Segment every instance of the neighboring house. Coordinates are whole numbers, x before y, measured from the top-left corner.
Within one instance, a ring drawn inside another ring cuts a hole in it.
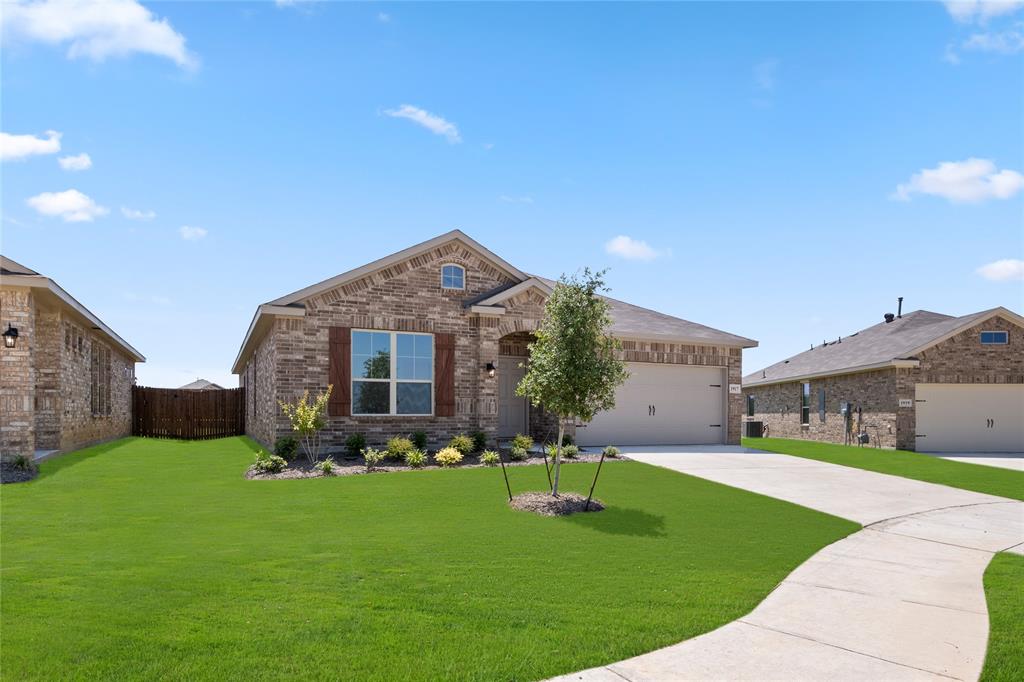
[[[771,437],[811,439],[838,443],[857,442],[857,434],[866,433],[872,444],[921,451],[1008,452],[1024,451],[1024,318],[1002,307],[958,317],[919,310],[900,317],[886,315],[887,320],[861,331],[811,349],[746,376],[743,381],[747,420],[764,423]]]
[[[2,371],[0,381],[0,452],[4,458],[70,450],[90,444],[129,435],[131,430],[131,388],[134,382],[136,362],[145,362],[143,356],[51,279],[0,255],[0,322],[7,333],[18,331],[12,347],[0,347]]]
[[[247,431],[265,445],[291,430],[277,403],[333,385],[326,436],[333,445],[358,432],[376,444],[393,435],[424,431],[433,446],[459,432],[484,431],[492,440],[530,432],[537,440],[552,436],[556,425],[551,416],[515,394],[533,333],[537,329],[554,282],[523,273],[457,229],[377,261],[259,306],[232,368],[247,392]],[[740,390],[742,349],[756,345],[752,340],[611,299],[612,333],[622,341],[622,354],[632,376],[618,392],[616,408],[577,428],[577,441],[583,445],[682,443],[739,443],[742,405]]]
[[[196,380],[180,387],[179,390],[220,390],[224,388],[217,384],[200,378]]]

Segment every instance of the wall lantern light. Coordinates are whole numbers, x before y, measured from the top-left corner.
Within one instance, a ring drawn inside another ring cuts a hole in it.
[[[19,334],[18,329],[9,324],[7,330],[2,334],[4,342],[5,348],[15,348]]]
[[[496,370],[494,363],[488,362],[485,368],[489,377],[492,378],[495,376]]]

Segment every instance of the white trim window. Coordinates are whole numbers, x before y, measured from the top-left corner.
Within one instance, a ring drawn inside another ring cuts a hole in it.
[[[465,289],[465,270],[462,266],[455,264],[444,264],[441,269],[441,285],[443,289],[450,289],[461,290]]]
[[[433,400],[434,347],[432,334],[353,329],[351,333],[351,382],[352,414],[357,416],[380,415],[431,416],[433,412]]]
[[[1008,345],[1008,331],[980,331],[980,343],[983,345]]]

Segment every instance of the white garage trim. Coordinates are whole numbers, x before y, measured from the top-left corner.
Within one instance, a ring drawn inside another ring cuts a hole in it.
[[[577,443],[586,446],[676,445],[691,444],[720,444],[726,442],[728,427],[727,401],[728,391],[725,368],[717,367],[631,362],[626,365],[631,377],[616,391],[616,406],[611,410],[599,413],[588,425],[577,427]]]
[[[915,403],[916,412],[915,445],[917,450],[923,452],[1024,452],[1024,384],[922,384],[916,384]]]

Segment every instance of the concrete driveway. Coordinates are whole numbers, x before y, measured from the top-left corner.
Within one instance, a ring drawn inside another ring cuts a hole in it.
[[[935,457],[968,463],[1011,469],[1024,472],[1024,453],[922,453]]]
[[[984,659],[989,629],[982,574],[995,551],[1009,550],[1024,554],[1024,503],[923,482],[789,456],[735,447],[622,448],[632,459],[767,495],[859,522],[866,528],[821,550],[793,572],[750,614],[713,632],[634,658],[556,679],[563,680],[751,680],[978,679]]]

